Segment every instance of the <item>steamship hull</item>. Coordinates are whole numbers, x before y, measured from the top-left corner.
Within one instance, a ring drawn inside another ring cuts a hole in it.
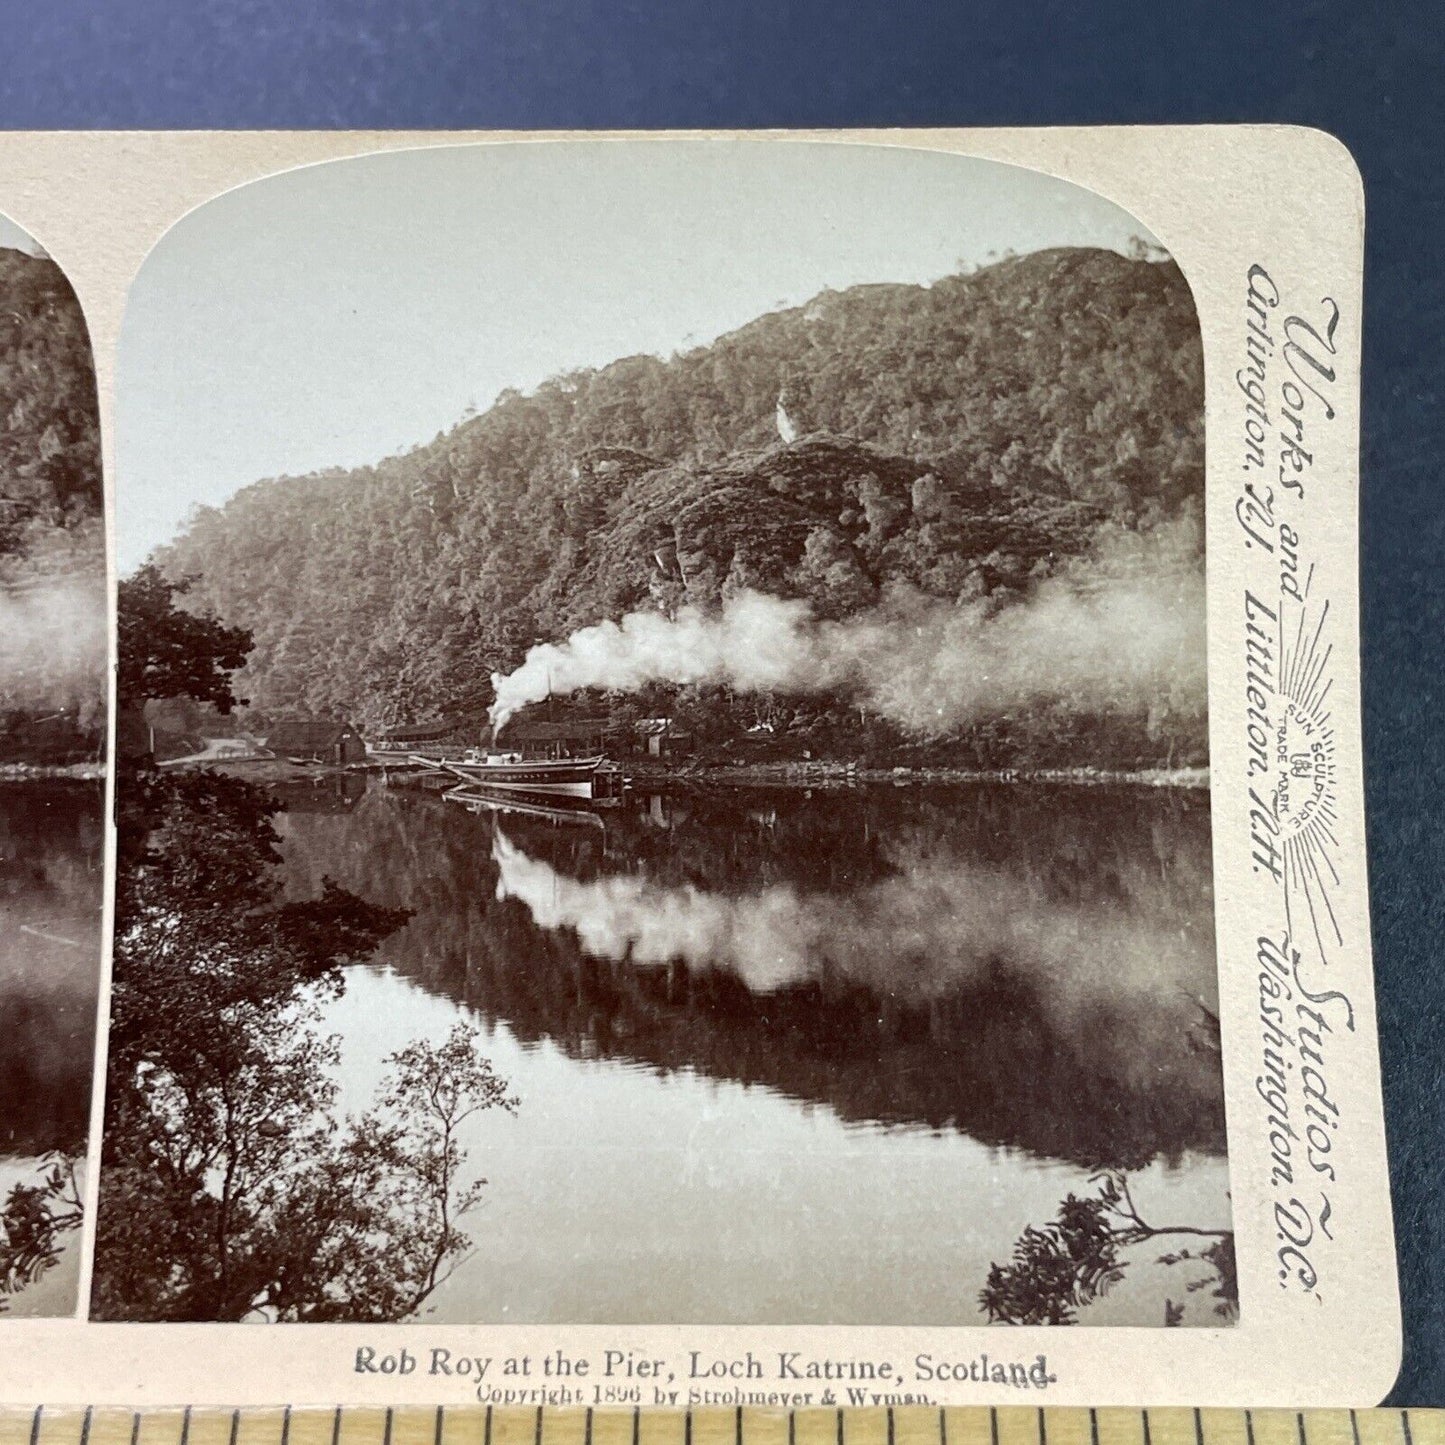
[[[621,797],[624,781],[618,768],[602,756],[580,759],[539,760],[508,762],[465,759],[430,759],[417,755],[410,761],[453,774],[471,788],[485,789],[498,795],[527,800],[601,804],[617,801]]]
[[[468,784],[459,784],[444,794],[446,800],[459,804],[472,813],[513,814],[544,818],[553,822],[588,825],[599,828],[603,827],[602,820],[591,806],[557,798],[528,798],[520,794],[489,790]]]

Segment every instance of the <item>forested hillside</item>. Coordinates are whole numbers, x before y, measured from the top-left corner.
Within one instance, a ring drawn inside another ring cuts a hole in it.
[[[56,525],[99,516],[103,507],[95,378],[88,335],[80,308],[65,276],[50,259],[0,248],[0,481],[1,513],[0,556],[9,550],[23,522],[43,521]]]
[[[103,494],[96,387],[90,344],[82,312],[64,275],[51,260],[0,248],[0,761],[67,761],[103,747],[105,624]]]
[[[361,469],[257,482],[217,509],[203,509],[159,559],[169,575],[200,574],[191,601],[255,632],[256,649],[237,687],[262,711],[345,715],[371,725],[487,706],[491,673],[515,668],[531,645],[637,608],[673,614],[687,603],[709,610],[744,592],[805,601],[819,619],[857,618],[904,595],[969,607],[984,618],[1089,558],[1131,556],[1135,573],[1155,565],[1141,539],[1167,534],[1163,572],[1199,571],[1203,484],[1203,361],[1192,299],[1177,267],[1096,250],[1051,250],[923,286],[875,285],[821,294],[803,307],[766,315],[710,345],[667,359],[642,356],[551,379],[527,397],[513,392],[412,452]],[[796,441],[780,443],[779,398]]]

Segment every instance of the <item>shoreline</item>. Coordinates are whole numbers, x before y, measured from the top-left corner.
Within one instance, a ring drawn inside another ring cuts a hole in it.
[[[1126,770],[1086,767],[1043,769],[974,769],[943,767],[862,767],[846,763],[809,761],[733,764],[661,766],[648,760],[619,759],[634,790],[724,787],[839,789],[863,785],[905,787],[1016,783],[1075,787],[1114,786],[1208,790],[1211,775],[1207,767]],[[299,766],[278,760],[214,760],[199,765],[235,772],[260,784],[311,781],[356,775],[392,775],[403,788],[412,775],[422,778],[435,776],[400,759],[389,763],[373,759],[364,764]]]
[[[19,784],[35,782],[69,782],[84,783],[103,782],[108,774],[105,764],[91,762],[56,765],[22,763],[0,763],[0,784]]]
[[[1115,770],[1086,767],[1045,769],[1003,769],[991,770],[945,767],[864,767],[832,762],[787,762],[707,766],[693,770],[658,769],[646,765],[628,771],[634,786],[646,782],[695,785],[770,786],[816,788],[889,785],[903,787],[983,783],[1016,783],[1079,786],[1131,786],[1161,788],[1209,789],[1209,768]]]

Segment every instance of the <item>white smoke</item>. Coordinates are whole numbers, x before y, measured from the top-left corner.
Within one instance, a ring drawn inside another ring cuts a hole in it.
[[[20,588],[0,587],[0,711],[77,713],[83,726],[95,723],[103,706],[107,645],[106,610],[103,579],[96,577],[41,580]]]
[[[715,615],[685,608],[674,618],[643,611],[581,629],[561,644],[537,644],[514,673],[494,676],[493,726],[498,729],[524,705],[581,688],[631,691],[649,683],[718,683],[746,692],[774,690],[797,694],[848,690],[860,705],[918,735],[939,735],[985,716],[1057,702],[1082,713],[1111,706],[1150,707],[1164,702],[1174,712],[1202,712],[1205,700],[1205,592],[1198,566],[1181,562],[1181,540],[1174,533],[1132,540],[1127,558],[1098,556],[1041,582],[1027,597],[998,607],[986,600],[946,601],[899,589],[870,611],[839,621],[817,619],[806,603],[746,591],[733,597]]]

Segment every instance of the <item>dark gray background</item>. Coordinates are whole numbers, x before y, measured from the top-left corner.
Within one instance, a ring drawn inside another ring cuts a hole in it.
[[[1395,1402],[1445,1405],[1445,1085],[1442,1068],[1445,753],[1445,478],[1437,367],[1445,310],[1440,251],[1445,157],[1441,8],[1424,4],[1209,0],[1131,5],[1074,0],[770,0],[482,0],[466,5],[407,0],[95,0],[0,0],[0,127],[570,127],[944,125],[1271,121],[1321,126],[1345,140],[1361,165],[1367,187],[1363,569],[1367,773],[1376,964],[1407,1346]]]

